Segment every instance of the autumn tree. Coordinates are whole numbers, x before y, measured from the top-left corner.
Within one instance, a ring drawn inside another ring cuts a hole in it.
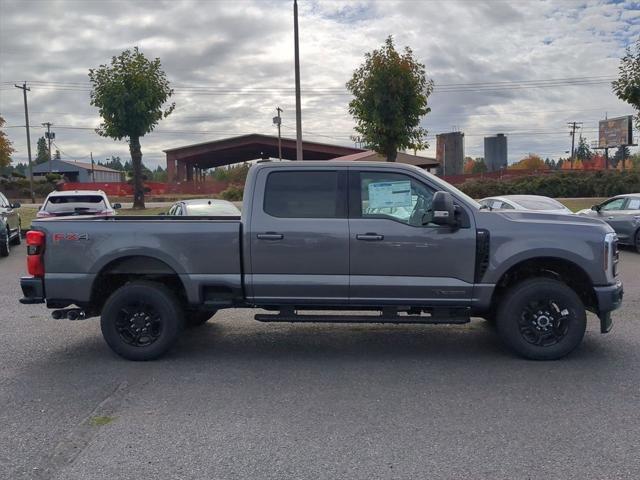
[[[45,137],[40,137],[37,142],[36,155],[35,160],[35,164],[40,164],[48,162],[49,158],[48,149],[47,143]]]
[[[640,129],[640,39],[635,42],[635,53],[629,46],[626,50],[626,54],[622,58],[619,67],[619,76],[617,80],[612,83],[613,90],[617,97],[633,106],[636,111],[636,116],[635,120],[636,128]]]
[[[478,158],[474,159],[470,157],[465,157],[463,169],[463,174],[478,174],[487,172],[487,167],[483,157]]]
[[[150,60],[136,47],[132,50],[125,50],[118,56],[111,59],[110,65],[102,65],[96,69],[90,69],[89,76],[92,86],[91,97],[91,105],[98,107],[103,122],[96,131],[99,135],[117,140],[127,139],[129,145],[132,166],[134,195],[133,208],[144,209],[144,194],[142,156],[140,138],[153,131],[160,120],[167,117],[175,108],[175,103],[166,104],[173,93],[159,59]]]
[[[354,97],[349,103],[349,111],[356,121],[355,131],[361,136],[362,141],[392,162],[396,160],[398,149],[411,149],[420,150],[428,147],[426,140],[427,131],[419,125],[422,117],[429,113],[428,98],[433,89],[433,81],[427,78],[425,66],[416,60],[412,50],[407,46],[402,53],[396,50],[392,36],[389,36],[381,48],[365,54],[365,62],[355,70],[351,79],[346,86]]]
[[[519,161],[509,166],[509,169],[514,170],[546,170],[547,167],[541,157],[535,154],[530,154],[525,157]]]
[[[5,168],[9,166],[11,162],[11,156],[15,151],[13,147],[11,142],[5,132],[1,129],[6,123],[2,116],[0,116],[0,168]]]

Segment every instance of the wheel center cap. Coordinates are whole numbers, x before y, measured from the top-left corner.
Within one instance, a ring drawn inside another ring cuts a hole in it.
[[[540,315],[542,316],[537,317],[536,322],[541,328],[546,328],[550,326],[551,324],[551,320],[548,316],[544,315]]]
[[[146,321],[145,314],[141,313],[136,313],[131,320],[132,326],[135,328],[140,329],[144,327],[145,327]]]

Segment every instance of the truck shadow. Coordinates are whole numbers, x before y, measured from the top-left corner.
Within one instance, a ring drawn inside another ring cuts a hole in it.
[[[169,356],[174,358],[251,359],[349,359],[381,358],[381,356],[450,359],[465,357],[482,356],[487,354],[502,357],[511,356],[501,345],[492,328],[483,322],[476,322],[463,326],[408,325],[298,324],[262,324],[255,322],[244,322],[233,325],[229,322],[218,322],[214,321],[200,327],[186,330]]]

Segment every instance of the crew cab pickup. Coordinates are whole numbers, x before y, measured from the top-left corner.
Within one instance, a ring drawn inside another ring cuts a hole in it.
[[[23,304],[46,303],[55,318],[81,319],[100,315],[102,332],[107,344],[118,354],[130,360],[148,360],[160,356],[172,346],[184,326],[205,323],[217,310],[242,307],[263,309],[254,316],[262,322],[346,322],[452,324],[467,323],[473,315],[495,323],[500,337],[514,352],[531,359],[558,359],[575,349],[585,333],[587,309],[597,314],[603,334],[611,329],[610,312],[620,306],[624,290],[617,274],[618,253],[615,232],[603,221],[587,217],[519,211],[491,211],[446,182],[418,168],[395,163],[306,161],[256,164],[247,177],[241,217],[137,216],[52,218],[36,220],[27,236],[29,277],[22,278]]]

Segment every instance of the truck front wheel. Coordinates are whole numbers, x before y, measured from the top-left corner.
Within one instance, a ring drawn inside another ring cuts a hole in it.
[[[184,321],[181,305],[175,295],[164,285],[152,282],[142,281],[137,281],[126,284],[115,291],[107,300],[102,311],[101,322],[101,328],[103,336],[106,342],[113,351],[125,359],[137,361],[144,361],[156,359],[165,353],[176,341],[183,327]]]
[[[497,329],[502,339],[510,348],[523,357],[538,360],[552,360],[560,358],[571,352],[580,344],[586,329],[586,313],[582,301],[574,291],[562,282],[547,278],[538,278],[524,281],[511,288],[500,303],[497,316]]]

